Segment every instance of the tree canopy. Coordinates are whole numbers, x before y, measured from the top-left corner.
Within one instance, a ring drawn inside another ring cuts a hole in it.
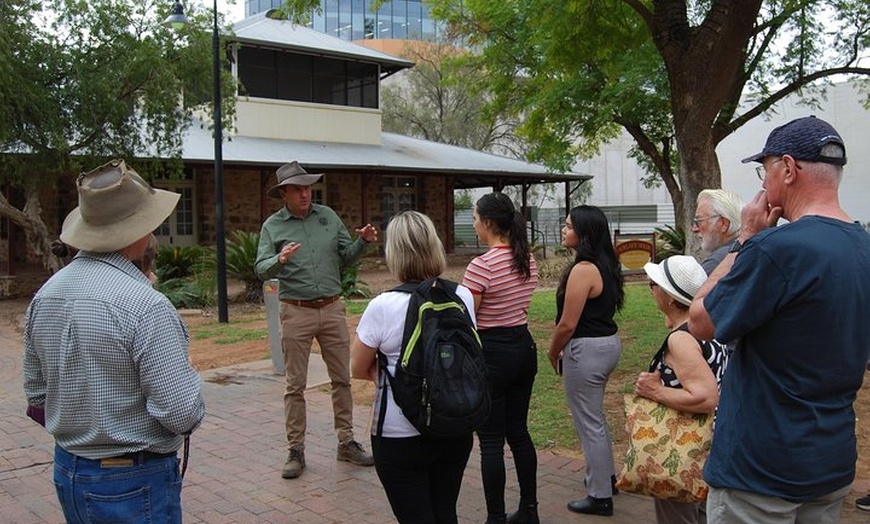
[[[810,106],[822,99],[824,84],[838,78],[870,75],[870,69],[858,61],[867,57],[870,40],[870,5],[864,0],[480,0],[427,0],[435,17],[443,21],[476,52],[474,65],[483,72],[493,95],[492,105],[526,117],[519,131],[530,143],[530,160],[544,162],[556,170],[569,170],[577,158],[593,156],[600,146],[624,130],[632,136],[636,145],[630,153],[648,170],[647,183],[664,183],[672,197],[679,226],[689,224],[698,191],[722,185],[716,147],[722,140],[790,94],[800,94]],[[288,7],[301,12],[319,4],[318,0],[287,0]]]
[[[791,2],[752,0],[685,1],[594,0],[431,0],[437,14],[466,38],[470,46],[480,50],[479,66],[486,69],[497,100],[508,100],[516,110],[530,115],[522,132],[532,143],[531,157],[559,169],[569,168],[578,156],[589,156],[622,129],[633,137],[636,145],[632,153],[648,170],[649,182],[662,181],[670,192],[680,226],[689,224],[698,192],[707,187],[721,187],[721,175],[715,149],[722,140],[790,94],[801,93],[811,105],[819,100],[824,82],[841,75],[870,75],[870,69],[858,63],[870,44],[870,5],[861,0],[803,0]]]
[[[110,157],[134,159],[137,170],[148,170],[146,159],[153,159],[152,169],[160,173],[167,173],[166,158],[179,159],[182,131],[189,125],[193,110],[210,100],[212,85],[210,11],[187,10],[192,26],[180,33],[161,25],[172,4],[167,0],[92,0],[88,2],[73,0],[3,0],[0,9],[0,182],[23,189],[23,206],[12,205],[0,192],[0,215],[11,220],[24,229],[29,244],[50,270],[58,266],[47,247],[55,234],[47,230],[40,214],[39,187],[61,176],[73,176],[83,169],[93,168]],[[232,117],[233,97],[224,98],[228,121]]]

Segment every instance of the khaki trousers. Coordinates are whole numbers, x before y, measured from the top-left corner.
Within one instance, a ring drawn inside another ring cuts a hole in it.
[[[806,503],[795,503],[776,497],[763,495],[732,489],[711,487],[707,501],[707,519],[710,524],[839,524],[844,499],[852,489],[850,485]]]
[[[349,367],[349,337],[345,314],[345,304],[341,299],[320,309],[301,307],[281,302],[280,307],[281,326],[286,385],[284,394],[285,426],[289,449],[303,451],[306,429],[306,405],[304,393],[307,386],[308,363],[313,339],[317,339],[321,349],[321,357],[326,365],[331,384],[335,431],[340,445],[353,440],[352,403]]]

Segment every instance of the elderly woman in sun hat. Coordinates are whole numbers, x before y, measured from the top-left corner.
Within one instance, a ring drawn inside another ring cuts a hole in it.
[[[652,372],[641,372],[636,381],[636,394],[674,408],[691,413],[712,413],[719,402],[718,385],[727,362],[727,353],[719,342],[695,339],[688,331],[689,304],[708,276],[703,268],[692,256],[678,255],[663,260],[660,264],[647,263],[644,269],[650,280],[649,285],[657,306],[664,315],[666,326],[671,329],[651,363]],[[702,506],[697,503],[684,503],[655,499],[656,523],[661,524],[702,523],[706,521]]]

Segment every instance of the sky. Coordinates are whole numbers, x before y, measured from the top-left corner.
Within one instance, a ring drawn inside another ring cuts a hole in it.
[[[226,17],[227,22],[232,23],[238,22],[244,18],[244,0],[217,0],[218,11]]]

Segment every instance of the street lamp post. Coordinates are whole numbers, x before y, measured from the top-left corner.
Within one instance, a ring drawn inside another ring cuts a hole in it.
[[[220,60],[220,43],[219,34],[217,0],[213,2],[213,32],[212,36],[214,97],[213,101],[214,137],[215,217],[216,266],[218,318],[221,323],[228,323],[228,306],[226,274],[226,252],[224,222],[224,191],[222,152],[221,73]],[[164,22],[165,26],[180,29],[190,22],[185,15],[183,5],[177,0],[173,5],[171,14]]]

